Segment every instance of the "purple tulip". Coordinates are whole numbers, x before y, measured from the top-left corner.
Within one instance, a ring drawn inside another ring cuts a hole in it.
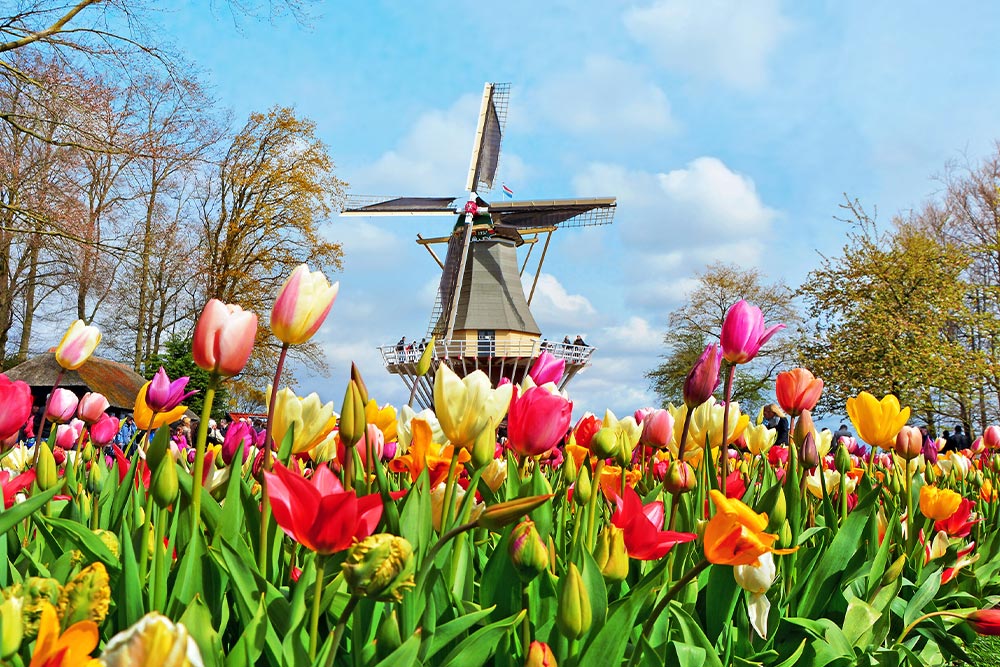
[[[557,384],[562,380],[565,368],[565,359],[557,359],[547,351],[543,351],[537,358],[529,373],[529,375],[536,384],[540,386],[549,382]]]
[[[707,346],[689,373],[683,385],[683,395],[685,404],[689,409],[693,409],[706,402],[718,387],[720,379],[719,375],[722,355],[719,346],[713,343]]]
[[[240,421],[231,424],[226,433],[221,449],[221,455],[224,462],[228,465],[232,464],[237,451],[242,444],[243,449],[242,454],[242,460],[244,464],[249,456],[249,449],[256,441],[257,435],[253,428],[248,423]]]
[[[190,378],[185,376],[171,382],[162,365],[152,379],[146,394],[146,402],[149,408],[155,413],[169,412],[182,404],[184,400],[198,392],[196,391],[184,392]]]
[[[763,314],[759,308],[750,304],[744,300],[740,300],[730,308],[725,317],[721,332],[721,343],[724,359],[733,364],[740,364],[749,362],[757,355],[761,347],[778,331],[786,327],[782,323],[765,329]]]

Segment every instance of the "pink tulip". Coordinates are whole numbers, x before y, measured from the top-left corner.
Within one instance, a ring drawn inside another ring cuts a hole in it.
[[[0,403],[3,407],[0,411],[0,440],[4,440],[17,435],[22,426],[27,422],[31,415],[32,397],[30,388],[24,381],[12,381],[4,374],[0,374]]]
[[[75,415],[78,403],[78,399],[72,391],[62,388],[56,388],[50,396],[45,417],[49,421],[54,423],[61,424],[68,422]],[[43,434],[38,434],[40,438]]]
[[[375,461],[381,460],[384,450],[385,444],[384,439],[384,435],[380,429],[374,424],[368,424],[366,428],[365,434],[355,445],[363,465],[367,468],[367,442],[371,440]]]
[[[221,449],[221,455],[224,462],[228,465],[232,464],[236,454],[242,444],[242,462],[245,463],[249,454],[250,447],[254,445],[256,440],[256,433],[249,423],[240,421],[231,424],[227,430],[224,439]]]
[[[65,450],[74,449],[79,441],[82,433],[84,432],[84,422],[78,419],[72,419],[69,423],[57,425],[56,446]]]
[[[77,408],[77,417],[85,423],[89,425],[96,423],[110,406],[108,399],[102,394],[95,392],[87,392],[80,399]]]
[[[721,362],[721,351],[717,344],[709,344],[705,349],[690,371],[683,385],[683,395],[685,404],[690,410],[706,402],[713,394],[719,384],[719,374]]]
[[[339,282],[332,285],[321,271],[310,272],[307,265],[302,264],[293,271],[280,290],[271,313],[271,326],[273,334],[284,343],[289,345],[305,343],[318,331],[329,312],[339,291]]]
[[[201,368],[228,378],[241,372],[246,364],[252,351],[258,323],[257,315],[232,304],[226,304],[216,299],[211,299],[206,305],[195,328],[192,347],[193,360]]]
[[[641,441],[648,446],[660,449],[665,449],[671,440],[673,435],[674,419],[668,411],[663,409],[657,409],[645,416],[642,422],[643,430],[642,429]]]
[[[783,323],[764,329],[764,318],[760,309],[750,304],[744,300],[740,300],[729,309],[724,320],[721,332],[721,343],[724,359],[733,364],[742,364],[751,361],[758,353],[761,347],[778,331],[786,327]]]
[[[565,368],[565,359],[557,359],[547,351],[543,351],[537,358],[528,374],[536,384],[540,386],[549,382],[557,384],[562,380]]]
[[[67,370],[76,370],[88,360],[101,340],[101,333],[95,326],[87,326],[82,320],[77,320],[67,331],[55,351],[55,357],[60,366]]]
[[[99,420],[90,427],[90,437],[92,442],[96,445],[102,446],[110,444],[114,439],[118,432],[120,427],[120,422],[118,418],[105,414],[103,414]]]
[[[551,393],[543,387],[532,387],[519,396],[519,389],[514,387],[508,415],[508,446],[522,456],[536,456],[549,451],[566,435],[570,423],[572,411],[572,403],[560,395]]]
[[[633,416],[636,421],[636,423],[641,425],[646,417],[656,411],[656,409],[651,407],[642,408],[636,409]]]
[[[175,409],[191,396],[197,393],[197,391],[184,392],[190,377],[183,377],[171,382],[162,365],[152,379],[145,395],[146,404],[152,411],[158,413],[169,412]]]
[[[982,439],[986,447],[990,449],[1000,449],[1000,426],[992,425],[985,429],[983,434]]]

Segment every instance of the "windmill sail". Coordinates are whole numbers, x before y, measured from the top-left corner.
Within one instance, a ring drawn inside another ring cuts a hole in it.
[[[470,192],[480,192],[492,190],[495,181],[506,118],[507,102],[509,95],[509,84],[487,83],[484,88],[483,97],[466,188]]]

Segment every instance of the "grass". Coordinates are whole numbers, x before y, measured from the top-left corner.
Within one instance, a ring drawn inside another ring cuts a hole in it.
[[[981,636],[968,648],[967,652],[972,659],[972,664],[977,667],[1000,667],[1000,637],[988,636]]]

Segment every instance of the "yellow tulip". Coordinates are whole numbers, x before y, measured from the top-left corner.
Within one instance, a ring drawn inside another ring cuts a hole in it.
[[[203,664],[199,648],[183,624],[175,623],[155,612],[151,612],[130,627],[120,632],[110,639],[105,647],[98,664],[108,667],[122,667],[140,665],[156,665],[160,667],[190,667]]]
[[[937,521],[948,519],[956,512],[961,503],[962,498],[960,494],[949,489],[942,489],[929,485],[925,485],[920,488],[919,504],[921,512],[928,518]]]
[[[141,388],[135,400],[133,411],[134,422],[139,429],[146,430],[156,429],[166,424],[170,424],[181,419],[188,410],[186,405],[179,405],[171,411],[156,413],[155,418],[146,401],[146,394],[152,382],[147,382]]]
[[[442,365],[437,371],[434,387],[434,406],[441,428],[448,440],[457,447],[469,450],[485,427],[500,423],[506,413],[510,403],[513,385],[509,384],[493,389],[489,377],[479,369],[461,379],[448,366]]]
[[[887,450],[892,448],[898,433],[909,419],[910,411],[908,407],[901,409],[898,399],[891,394],[887,395],[880,401],[871,394],[863,391],[855,398],[848,398],[846,405],[848,414],[860,438],[873,447],[879,447]]]
[[[365,415],[367,424],[374,424],[383,434],[385,443],[391,442],[397,439],[397,434],[396,409],[391,405],[387,405],[381,408],[379,408],[375,400],[371,398],[365,406]]]
[[[285,388],[277,392],[272,429],[272,436],[275,443],[280,446],[290,429],[293,431],[292,453],[302,453],[308,451],[325,440],[336,427],[337,416],[334,412],[332,401],[324,404],[315,392],[304,398],[297,397],[291,389]]]
[[[777,430],[769,428],[762,424],[748,426],[744,432],[745,441],[750,452],[755,456],[761,456],[766,454],[775,443],[777,438]]]
[[[291,345],[300,344],[309,340],[319,329],[329,312],[339,291],[339,281],[331,286],[325,275],[320,271],[311,272],[306,265],[302,264],[293,271],[280,290],[271,313],[271,326],[273,334],[284,343]]]
[[[686,442],[684,459],[696,467],[699,467],[704,455],[705,443],[709,442],[713,451],[722,446],[722,428],[724,411],[724,404],[716,402],[715,398],[711,397],[695,409],[692,417]],[[738,402],[730,402],[728,409],[729,413],[727,445],[733,443],[742,435],[749,425],[749,416],[741,413]],[[668,447],[676,458],[688,409],[685,405],[676,408],[671,404],[668,409],[674,419],[674,434]]]

